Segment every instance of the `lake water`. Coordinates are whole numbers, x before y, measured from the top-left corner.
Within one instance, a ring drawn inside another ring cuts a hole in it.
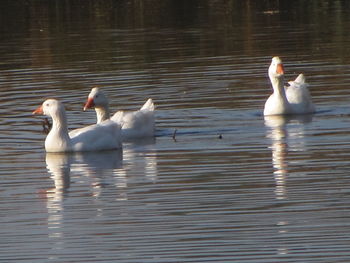
[[[0,74],[0,262],[319,262],[350,262],[350,117],[350,26],[350,1],[228,1],[5,1],[1,3]],[[41,125],[43,118],[32,116],[32,112],[46,97],[57,97],[65,103],[71,129],[95,123],[95,111],[82,112],[82,108],[90,89],[98,85],[109,97],[111,110],[137,110],[150,96],[156,102],[156,139],[124,143],[122,151],[76,154],[46,154],[43,145],[45,138]],[[263,118],[262,113],[264,103],[271,92],[267,71],[272,55],[283,58],[287,79],[293,79],[300,73],[305,73],[317,111],[316,115],[294,118]]]

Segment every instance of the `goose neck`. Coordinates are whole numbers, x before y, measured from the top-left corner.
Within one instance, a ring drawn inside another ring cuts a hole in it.
[[[61,132],[66,132],[68,135],[68,128],[66,116],[64,109],[63,109],[51,115],[52,119],[52,130],[60,131]]]
[[[99,123],[103,121],[108,120],[110,118],[110,114],[108,105],[107,105],[103,107],[95,107],[96,114],[97,118],[97,123]]]
[[[273,89],[275,94],[280,95],[284,97],[286,97],[283,81],[283,76],[282,76],[278,78],[277,77],[273,78],[271,78],[271,81]]]

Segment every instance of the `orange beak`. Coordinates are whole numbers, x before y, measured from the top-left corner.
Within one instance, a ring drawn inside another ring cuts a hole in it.
[[[86,103],[84,107],[84,111],[95,106],[93,98],[88,98]]]
[[[42,105],[40,106],[35,110],[31,113],[33,114],[41,114],[42,116],[43,112],[43,109]]]
[[[277,65],[276,73],[279,74],[284,74],[284,70],[283,63],[282,65],[281,63]]]

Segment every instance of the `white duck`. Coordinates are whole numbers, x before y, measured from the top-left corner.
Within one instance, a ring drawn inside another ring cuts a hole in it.
[[[144,105],[138,111],[130,112],[119,111],[114,114],[110,119],[120,124],[122,128],[122,136],[123,140],[127,140],[154,136],[155,127],[154,112],[155,107],[152,99],[148,99]],[[97,118],[97,123],[99,123],[110,118],[110,115],[108,99],[100,89],[96,87],[93,87],[88,97],[87,101],[84,107],[84,110],[94,107],[96,112]]]
[[[265,104],[264,115],[272,115],[295,114],[310,114],[315,112],[315,107],[311,99],[308,88],[308,84],[305,82],[305,78],[303,74],[301,74],[293,81],[289,82],[290,86],[284,88],[284,70],[282,62],[279,57],[273,57],[271,64],[269,68],[269,76],[273,89],[273,93],[268,99]]]
[[[80,129],[74,130],[68,133],[66,115],[64,107],[62,103],[55,99],[48,99],[32,113],[35,114],[43,114],[52,117],[52,127],[45,141],[45,150],[48,152],[70,152],[107,150],[121,148],[121,142],[120,125],[112,121],[107,120],[98,124],[88,126]]]

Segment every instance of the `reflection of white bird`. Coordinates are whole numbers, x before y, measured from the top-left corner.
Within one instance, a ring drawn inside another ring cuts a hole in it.
[[[55,185],[54,192],[63,192],[70,187],[70,166],[72,159],[71,161],[72,156],[62,153],[47,153],[46,156],[46,163],[49,174],[50,173]]]
[[[76,163],[82,164],[86,166],[87,167],[98,170],[109,169],[116,169],[121,167],[122,165],[123,153],[122,149],[119,149],[115,150],[104,151],[94,152],[81,152],[77,153],[73,156],[75,156]]]
[[[113,176],[122,166],[123,152],[121,148],[117,150],[110,151],[88,152],[79,152],[74,155],[75,161],[71,169],[73,173],[77,173],[80,179],[82,175],[89,180],[89,184],[91,185],[93,194],[96,197],[100,196],[101,192],[104,187],[113,183],[108,181],[115,180]]]
[[[287,138],[287,133],[285,125],[287,123],[287,119],[282,116],[265,116],[265,125],[272,128],[268,136],[272,141],[271,147],[272,155],[272,164],[274,169],[274,173],[273,171],[276,186],[275,190],[276,198],[278,199],[282,199],[286,198],[286,187],[287,169],[288,165],[286,159],[288,151],[288,146],[286,136]]]
[[[284,70],[282,62],[279,57],[273,57],[271,64],[269,68],[269,76],[273,89],[273,93],[268,99],[265,104],[264,115],[270,115],[293,114],[306,114],[315,112],[315,107],[311,99],[308,88],[308,84],[305,82],[305,78],[303,74],[301,74],[293,81],[289,82],[290,86],[284,88]]]
[[[39,107],[32,114],[44,114],[52,117],[53,122],[52,124],[52,128],[46,138],[45,143],[45,148],[47,152],[61,152],[84,151],[94,151],[114,149],[121,148],[121,142],[120,127],[117,123],[108,120],[100,123],[100,124],[91,125],[80,129],[74,130],[72,132],[68,133],[67,121],[64,106],[58,100],[52,99],[48,99]]]
[[[287,124],[290,122],[306,123],[312,121],[312,115],[301,115],[287,116],[278,115],[274,116],[264,116],[265,121],[265,125],[270,128],[269,132],[267,137],[271,138],[272,142],[271,146],[272,154],[272,163],[274,170],[274,175],[276,186],[275,193],[277,199],[285,199],[287,194],[286,186],[286,182],[288,173],[288,162],[286,158],[290,150],[305,150],[300,146],[304,144],[304,135],[302,127],[288,129]]]
[[[154,136],[155,125],[154,122],[154,111],[155,107],[152,99],[148,99],[144,105],[138,111],[130,112],[119,111],[114,114],[110,119],[120,124],[122,128],[122,137],[127,140],[130,139],[146,137]],[[91,90],[86,103],[83,110],[94,107],[96,112],[97,118],[97,123],[99,123],[110,118],[109,104],[107,98],[104,94],[99,88],[96,87]]]
[[[127,174],[134,175],[146,176],[146,177],[153,182],[157,180],[157,160],[156,153],[154,147],[154,140],[143,140],[136,143],[130,143],[126,144],[123,150],[123,157],[124,157],[123,161],[127,169]]]
[[[48,215],[48,222],[49,236],[52,238],[59,238],[63,235],[61,226],[63,219],[63,215],[64,205],[63,207],[64,194],[70,186],[70,168],[72,157],[70,154],[60,153],[46,153],[46,163],[48,171],[51,175],[52,180],[53,179],[55,187],[51,189],[45,191],[47,205]],[[63,243],[58,241],[56,245],[58,248]]]

